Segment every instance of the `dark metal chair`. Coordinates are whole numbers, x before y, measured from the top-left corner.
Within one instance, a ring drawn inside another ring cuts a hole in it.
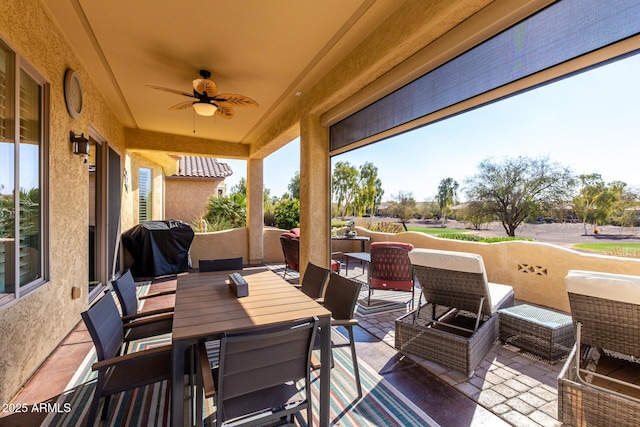
[[[220,341],[219,366],[211,371],[206,353],[200,346],[200,363],[203,379],[205,397],[214,397],[217,409],[216,422],[217,427],[231,424],[235,426],[262,425],[279,420],[289,418],[289,425],[295,426],[293,415],[306,408],[308,425],[312,425],[312,416],[310,382],[310,358],[318,322],[317,318],[309,318],[273,327],[255,329],[249,332],[225,334]],[[300,380],[304,380],[304,392],[299,392],[295,383]]]
[[[327,277],[330,273],[328,269],[320,267],[310,262],[309,261],[306,268],[300,285],[296,285],[301,289],[301,291],[311,298],[315,299],[322,298],[327,280]]]
[[[369,286],[367,304],[370,305],[371,296],[375,289],[382,290],[389,290],[411,292],[410,306],[413,310],[414,292],[415,292],[413,268],[408,254],[413,248],[412,244],[397,242],[374,242],[370,246],[371,261],[369,265]]]
[[[101,299],[81,315],[91,336],[96,350],[98,360],[91,368],[98,371],[97,381],[87,420],[87,425],[93,425],[96,417],[100,399],[105,396],[101,419],[106,419],[111,395],[165,380],[171,380],[171,346],[164,346],[119,356],[125,339],[125,327],[111,293],[106,293]]]
[[[130,271],[126,270],[119,278],[112,281],[113,288],[119,301],[122,313],[121,319],[124,324],[135,324],[136,328],[128,328],[125,334],[125,341],[127,342],[134,340],[162,334],[170,333],[172,329],[174,307],[165,307],[158,309],[139,312],[138,299],[136,292],[136,284]]]
[[[349,346],[351,350],[352,360],[357,389],[359,398],[362,397],[362,391],[356,352],[353,327],[358,325],[358,320],[354,318],[354,314],[356,305],[362,284],[336,274],[330,274],[325,295],[323,300],[323,304],[332,314],[331,326],[343,326],[347,331],[348,339],[338,333],[332,333],[332,347],[344,347]]]
[[[232,270],[243,270],[243,257],[238,257],[236,258],[219,259],[211,260],[199,260],[199,271],[202,272],[225,271]]]

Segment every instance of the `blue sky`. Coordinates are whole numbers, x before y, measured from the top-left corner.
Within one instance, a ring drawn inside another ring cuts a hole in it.
[[[411,191],[418,202],[435,197],[440,180],[452,176],[464,189],[464,180],[476,173],[479,162],[490,157],[498,161],[508,157],[525,156],[534,157],[545,156],[570,168],[577,174],[600,173],[606,182],[617,180],[626,182],[631,187],[640,188],[640,55],[636,55],[527,92],[416,130],[334,157],[331,165],[339,161],[346,161],[357,167],[368,161],[376,164],[385,192],[383,199],[388,200],[401,191]],[[265,159],[264,165],[265,185],[273,195],[282,195],[299,167],[299,142],[295,140]],[[235,174],[226,180],[229,188],[246,175],[246,162],[219,159],[230,164]]]

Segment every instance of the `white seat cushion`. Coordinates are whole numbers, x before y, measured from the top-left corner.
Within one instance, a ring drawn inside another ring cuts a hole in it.
[[[471,253],[450,251],[434,250],[419,248],[415,248],[409,254],[412,265],[417,265],[434,268],[471,273],[478,273],[485,274],[483,261],[481,256],[477,254]]]
[[[491,311],[493,314],[499,309],[505,307],[505,303],[508,299],[512,298],[514,293],[512,287],[507,285],[493,283],[489,282],[488,284],[490,295],[490,300],[492,304]]]
[[[476,274],[482,274],[484,282],[485,292],[487,298],[486,303],[490,305],[492,313],[503,306],[505,301],[513,295],[513,289],[511,286],[491,283],[488,282],[482,256],[478,254],[462,252],[437,250],[417,248],[408,253],[413,266],[419,266]]]
[[[566,276],[565,281],[567,292],[633,304],[640,304],[640,276],[636,276],[577,270],[570,270]]]

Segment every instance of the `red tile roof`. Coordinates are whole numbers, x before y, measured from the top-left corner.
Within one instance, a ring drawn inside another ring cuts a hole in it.
[[[218,178],[224,178],[230,176],[233,172],[228,164],[219,162],[214,158],[194,156],[182,156],[179,161],[178,172],[172,176],[187,177]]]

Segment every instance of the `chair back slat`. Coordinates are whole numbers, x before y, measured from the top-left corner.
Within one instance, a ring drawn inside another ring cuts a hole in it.
[[[248,333],[228,334],[221,339],[218,387],[219,398],[224,401],[235,397],[262,390],[291,381],[295,381],[307,378],[310,370],[310,356],[317,327],[317,318],[311,318],[277,327],[261,328]]]
[[[121,318],[112,295],[109,291],[97,302],[81,315],[89,332],[95,346],[98,360],[104,360],[115,356],[119,353],[124,340],[124,330]]]
[[[114,290],[120,303],[123,316],[134,315],[138,313],[138,300],[136,292],[136,285],[133,277],[131,271],[127,269],[123,272],[119,278],[113,280],[112,283]]]
[[[328,274],[330,274],[329,270],[318,266],[310,262],[309,262],[305,270],[301,283],[301,291],[311,298],[316,299],[322,297],[326,283]]]
[[[331,274],[328,282],[323,305],[332,313],[332,317],[337,320],[348,320],[353,318],[357,301],[362,284],[336,274]]]
[[[234,270],[243,270],[243,257],[235,257],[237,258],[232,258],[209,260],[199,260],[199,271],[202,272],[225,271]]]

